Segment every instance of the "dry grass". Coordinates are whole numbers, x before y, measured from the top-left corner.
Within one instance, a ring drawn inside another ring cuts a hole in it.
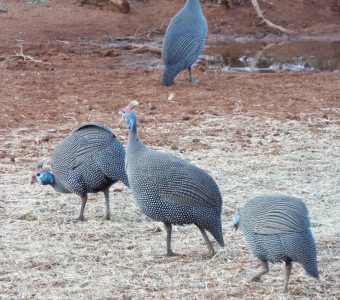
[[[91,195],[85,214],[88,219],[85,223],[65,223],[66,216],[79,213],[80,201],[76,196],[56,194],[52,189],[29,185],[30,172],[41,157],[47,157],[54,145],[75,124],[66,124],[46,142],[40,142],[44,132],[29,133],[28,129],[22,128],[11,131],[2,131],[1,150],[10,148],[15,157],[15,164],[7,157],[2,157],[0,166],[1,176],[0,220],[1,224],[0,263],[0,299],[178,299],[255,299],[340,299],[340,222],[339,199],[340,195],[339,120],[318,119],[303,115],[300,120],[279,121],[274,119],[238,114],[226,116],[201,116],[196,120],[177,123],[164,122],[157,136],[166,146],[160,147],[192,162],[209,171],[219,184],[224,201],[223,212],[223,225],[227,247],[220,249],[215,242],[217,255],[209,261],[206,256],[207,249],[199,232],[194,226],[176,227],[173,236],[173,249],[182,255],[174,258],[156,258],[155,254],[165,252],[165,233],[160,223],[153,222],[141,215],[135,205],[129,190],[123,187],[121,192],[111,189],[111,202],[114,215],[111,221],[103,221],[104,199],[103,194]],[[267,192],[281,192],[300,196],[305,200],[309,208],[313,231],[318,247],[318,258],[321,278],[320,283],[308,277],[300,265],[294,263],[288,296],[282,295],[283,265],[272,265],[269,274],[264,277],[261,283],[247,283],[247,278],[254,274],[259,265],[247,248],[241,232],[234,232],[231,226],[231,215],[250,197]],[[148,143],[153,146],[152,135],[156,140],[155,131],[156,125],[151,122],[142,125],[140,131],[142,136],[149,132]],[[170,144],[179,150],[169,150],[169,131],[175,137]],[[116,134],[126,137],[126,132],[115,127]]]

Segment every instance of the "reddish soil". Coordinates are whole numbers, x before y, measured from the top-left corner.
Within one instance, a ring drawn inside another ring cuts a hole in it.
[[[1,113],[5,117],[0,120],[1,128],[24,126],[34,127],[44,122],[49,127],[54,127],[61,123],[66,122],[70,113],[79,122],[92,117],[110,123],[111,112],[120,110],[130,99],[137,99],[142,103],[153,103],[159,111],[166,108],[167,117],[181,119],[183,114],[196,112],[217,111],[221,113],[230,113],[237,107],[246,112],[276,114],[280,117],[294,118],[299,112],[316,113],[321,106],[333,107],[339,105],[339,74],[325,73],[299,74],[224,74],[208,71],[202,66],[194,69],[194,75],[203,81],[198,85],[190,85],[185,81],[187,74],[178,75],[177,85],[169,88],[160,86],[161,69],[147,70],[134,67],[139,62],[152,59],[160,62],[159,55],[150,53],[138,54],[132,51],[121,49],[106,50],[98,46],[82,45],[79,41],[123,37],[146,37],[161,40],[169,20],[185,1],[131,1],[131,10],[129,14],[122,14],[105,1],[91,2],[87,5],[80,6],[67,0],[49,1],[44,5],[29,6],[23,1],[4,1],[0,3],[7,8],[9,12],[0,14],[0,48],[1,68],[0,83],[2,108]],[[339,32],[340,20],[335,1],[292,1],[260,2],[267,17],[276,23],[302,34],[330,34]],[[236,4],[234,10],[226,10],[224,5],[218,6],[212,1],[205,1],[203,6],[209,25],[209,40],[217,36],[227,36],[232,37],[249,35],[261,38],[278,33],[261,24],[249,1],[242,1],[243,5]],[[34,62],[11,56],[23,46],[23,53],[43,62]],[[166,100],[170,92],[176,93],[170,109]]]

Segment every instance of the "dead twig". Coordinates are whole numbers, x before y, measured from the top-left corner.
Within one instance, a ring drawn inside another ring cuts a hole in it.
[[[132,52],[139,53],[143,53],[148,52],[155,53],[161,55],[161,48],[140,44],[135,44],[133,45],[134,49],[133,48]]]
[[[287,34],[294,34],[295,32],[293,31],[280,26],[273,23],[269,20],[265,18],[263,13],[262,10],[261,10],[257,0],[251,0],[253,6],[255,10],[257,15],[267,26],[280,31]]]
[[[51,63],[45,62],[41,60],[36,59],[29,55],[25,55],[23,52],[23,48],[21,44],[20,46],[20,50],[18,53],[15,49],[14,52],[16,54],[12,55],[11,55],[5,59],[5,61],[9,60],[9,59],[14,57],[15,58],[21,58],[25,61],[31,61],[35,63],[49,64]]]
[[[134,39],[142,37],[151,37],[149,36],[153,33],[159,33],[163,28],[168,18],[167,18],[163,20],[159,28],[150,28],[146,31],[141,33],[138,33],[141,27],[142,26],[138,26],[133,36],[128,37],[126,38],[133,39]]]

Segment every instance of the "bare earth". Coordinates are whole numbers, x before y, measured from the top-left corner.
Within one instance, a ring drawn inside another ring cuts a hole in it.
[[[194,76],[202,81],[197,85],[188,84],[186,71],[178,76],[176,86],[164,87],[160,85],[161,68],[159,55],[147,52],[139,53],[130,49],[108,49],[83,42],[119,38],[147,38],[160,42],[170,19],[185,1],[131,1],[131,14],[121,14],[103,0],[100,7],[93,4],[79,6],[67,0],[49,1],[44,5],[30,6],[19,0],[0,0],[0,4],[8,9],[8,13],[0,13],[0,218],[1,227],[0,254],[0,299],[272,299],[340,299],[340,141],[340,74],[327,72],[257,74],[213,72],[200,64],[194,68]],[[65,223],[65,217],[79,213],[80,201],[76,196],[57,194],[50,188],[30,184],[30,176],[40,158],[48,158],[56,144],[81,122],[95,120],[110,126],[124,144],[128,133],[118,112],[132,100],[139,100],[140,137],[150,147],[173,153],[207,170],[218,182],[224,201],[222,217],[226,246],[223,250],[215,242],[216,256],[209,260],[203,238],[195,226],[174,227],[173,250],[182,255],[174,258],[157,258],[165,249],[165,232],[161,225],[140,214],[128,189],[119,183],[111,188],[112,221],[103,220],[104,198],[102,194],[91,195],[85,214],[88,220],[84,223]],[[280,192],[302,197],[309,208],[313,234],[317,242],[320,282],[308,277],[300,265],[294,263],[288,295],[281,294],[284,275],[282,264],[272,265],[270,272],[258,283],[246,282],[261,266],[247,248],[241,232],[232,231],[231,216],[249,197],[270,192]],[[309,35],[332,35],[340,32],[340,16],[334,1],[275,1],[259,1],[269,19],[300,34]],[[263,37],[278,34],[261,25],[248,1],[230,12],[208,0],[202,2],[209,25],[209,42],[220,36],[234,37],[247,36]],[[34,59],[19,57],[20,45],[24,54]],[[146,62],[156,63],[154,68],[147,68]]]

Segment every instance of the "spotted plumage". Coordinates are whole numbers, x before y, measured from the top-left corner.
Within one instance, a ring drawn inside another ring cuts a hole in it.
[[[316,246],[310,228],[310,223],[308,215],[308,211],[303,201],[297,198],[285,195],[265,195],[256,197],[248,201],[241,210],[234,218],[234,223],[235,227],[241,226],[248,244],[252,252],[261,260],[263,269],[251,279],[255,281],[259,280],[262,275],[268,272],[268,262],[285,262],[286,266],[286,273],[284,285],[284,291],[286,292],[288,288],[288,283],[293,261],[301,263],[309,275],[318,279],[317,256]]]
[[[134,102],[125,109],[125,117],[128,121],[130,131],[129,134],[126,156],[126,170],[129,178],[130,186],[136,202],[142,212],[153,219],[164,223],[167,231],[167,255],[173,255],[170,244],[171,240],[171,232],[172,224],[182,225],[187,224],[195,224],[200,230],[208,246],[210,257],[215,253],[209,240],[205,230],[209,231],[221,246],[224,245],[221,222],[222,199],[217,185],[213,178],[204,171],[197,167],[179,158],[167,153],[152,150],[145,146],[140,140],[137,135],[137,119],[135,109],[136,103]]]
[[[166,31],[163,42],[162,51],[162,57],[164,68],[162,84],[167,86],[174,83],[174,79],[179,72],[187,68],[189,72],[189,82],[197,82],[192,79],[191,70],[191,66],[196,62],[204,47],[208,30],[208,26],[202,10],[199,0],[187,0],[184,6],[172,19]]]
[[[101,124],[90,122],[82,125],[69,134],[67,137],[56,146],[51,159],[51,164],[52,172],[39,165],[38,169],[33,176],[33,180],[35,179],[44,185],[51,185],[57,192],[66,193],[74,193],[82,198],[82,205],[80,214],[78,219],[84,220],[84,210],[88,193],[95,193],[103,191],[105,195],[106,207],[106,218],[110,219],[109,198],[109,186],[120,180],[128,187],[128,179],[126,174],[124,165],[125,157],[125,149],[112,131],[112,130]]]

